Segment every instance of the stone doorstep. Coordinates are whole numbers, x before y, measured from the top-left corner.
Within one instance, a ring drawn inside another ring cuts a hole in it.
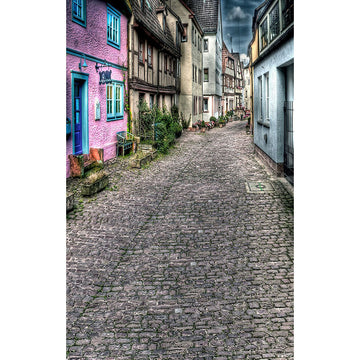
[[[153,159],[152,154],[153,153],[147,153],[149,154],[145,154],[145,156],[139,159],[131,159],[130,162],[130,166],[133,168],[140,168],[144,165],[149,162]]]

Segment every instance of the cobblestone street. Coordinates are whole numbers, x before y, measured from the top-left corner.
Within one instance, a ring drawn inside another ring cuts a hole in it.
[[[233,121],[223,128],[215,128],[205,133],[184,133],[169,154],[152,162],[145,168],[132,170],[120,165],[112,167],[109,188],[88,199],[81,200],[81,210],[67,219],[67,359],[262,359],[293,359],[293,197],[282,180],[270,175],[254,156],[252,136],[246,134],[244,121]],[[248,191],[250,182],[270,183],[274,191]]]

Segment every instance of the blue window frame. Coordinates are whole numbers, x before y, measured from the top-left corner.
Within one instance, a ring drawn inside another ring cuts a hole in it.
[[[114,8],[109,5],[108,4],[107,13],[107,43],[112,46],[120,50],[120,13]]]
[[[72,0],[72,20],[77,23],[85,27],[86,27],[86,0]]]
[[[106,93],[106,101],[107,117],[107,121],[111,121],[116,120],[123,119],[124,115],[124,83],[119,81],[114,81],[110,84],[107,84]]]

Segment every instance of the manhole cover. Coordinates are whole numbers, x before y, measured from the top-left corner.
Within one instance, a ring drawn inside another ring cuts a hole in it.
[[[246,184],[247,191],[251,193],[271,192],[275,190],[272,184],[268,182],[258,181],[247,181]]]

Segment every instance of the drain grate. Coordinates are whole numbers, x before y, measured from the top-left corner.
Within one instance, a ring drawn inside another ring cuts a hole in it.
[[[248,181],[247,180],[246,185],[247,192],[252,193],[272,192],[275,191],[275,190],[272,184],[268,182],[258,181]]]

